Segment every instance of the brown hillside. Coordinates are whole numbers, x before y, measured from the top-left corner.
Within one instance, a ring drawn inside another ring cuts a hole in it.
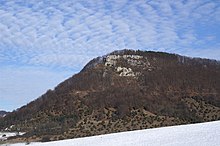
[[[12,130],[20,129],[22,131],[28,131],[24,137],[43,139],[47,136],[52,140],[95,135],[115,132],[149,128],[181,124],[210,121],[220,119],[220,62],[213,60],[185,57],[178,55],[159,52],[147,52],[127,50],[113,52],[105,56],[96,58],[91,61],[83,68],[81,72],[75,75],[58,85],[54,91],[50,90],[46,93],[34,101],[9,114],[0,121],[0,128],[3,129],[11,125],[15,125]]]

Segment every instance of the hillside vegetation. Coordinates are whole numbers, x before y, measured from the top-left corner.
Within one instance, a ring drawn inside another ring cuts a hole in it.
[[[0,129],[4,129],[14,124],[12,130],[18,130],[27,132],[23,137],[16,137],[16,140],[22,140],[26,139],[47,141],[96,135],[117,132],[158,127],[191,123],[204,122],[216,120],[220,120],[220,62],[213,60],[186,57],[178,55],[159,52],[123,50],[124,51],[116,51],[101,57],[96,58],[91,61],[78,73],[60,84],[53,90],[49,90],[43,95],[32,102],[16,110],[0,120]]]

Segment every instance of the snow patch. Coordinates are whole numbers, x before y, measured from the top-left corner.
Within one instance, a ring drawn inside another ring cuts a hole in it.
[[[4,141],[8,139],[7,138],[14,136],[22,135],[26,133],[23,132],[0,132],[0,141]]]

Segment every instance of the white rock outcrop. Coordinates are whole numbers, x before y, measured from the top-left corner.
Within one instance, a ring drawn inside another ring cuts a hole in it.
[[[137,55],[121,55],[123,56],[119,55],[108,55],[106,58],[105,66],[115,66],[117,62],[117,59],[124,58],[122,59],[126,59],[128,60],[128,64],[129,63],[132,65],[140,65],[141,63],[142,62],[138,60],[143,58],[143,56]]]
[[[140,74],[140,72],[135,72],[131,69],[133,68],[124,67],[120,66],[119,67],[117,63],[118,59],[122,59],[126,60],[129,65],[133,66],[137,66],[145,68],[147,68],[149,69],[151,65],[147,58],[139,55],[108,55],[107,57],[106,55],[105,62],[105,66],[107,66],[114,67],[116,72],[120,75],[118,76],[139,76]]]
[[[135,76],[135,74],[132,70],[131,68],[122,67],[118,67],[117,66],[116,71],[120,73],[119,76]]]

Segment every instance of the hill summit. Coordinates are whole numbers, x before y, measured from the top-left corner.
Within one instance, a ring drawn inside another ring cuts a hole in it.
[[[96,135],[117,132],[174,125],[219,120],[220,118],[220,61],[196,58],[191,58],[174,54],[170,54],[161,52],[143,51],[124,50],[113,52],[104,56],[93,59],[77,74],[73,75],[72,77],[61,83],[53,90],[49,90],[39,98],[9,114],[0,120],[0,129],[4,129],[13,125],[14,130],[19,130],[28,132],[22,137],[38,140],[43,140],[45,136],[49,137],[48,140],[55,140]]]

